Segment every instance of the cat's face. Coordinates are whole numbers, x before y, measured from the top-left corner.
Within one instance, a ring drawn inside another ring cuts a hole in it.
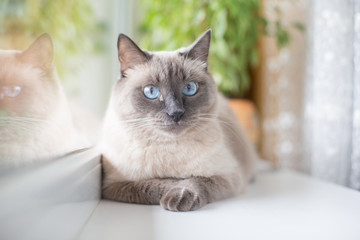
[[[124,35],[119,36],[118,46],[122,77],[117,83],[113,91],[116,101],[116,108],[121,120],[126,121],[131,125],[135,127],[145,126],[149,130],[177,134],[191,128],[196,126],[202,118],[210,117],[214,113],[216,104],[216,86],[211,76],[207,71],[207,59],[209,48],[211,31],[208,31],[199,38],[194,44],[187,48],[171,52],[149,52],[140,50],[129,38]]]
[[[56,103],[56,97],[58,94],[58,88],[56,78],[54,74],[52,63],[53,52],[52,42],[48,34],[44,34],[37,39],[28,49],[23,51],[7,50],[0,50],[0,130],[10,130],[9,127],[11,124],[21,129],[27,127],[26,123],[31,123],[45,119]]]

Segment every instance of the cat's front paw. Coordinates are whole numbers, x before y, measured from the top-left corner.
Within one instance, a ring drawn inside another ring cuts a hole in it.
[[[164,209],[172,211],[190,211],[198,209],[206,204],[206,202],[204,199],[196,190],[184,187],[183,188],[179,187],[175,187],[171,189],[160,199],[160,204]]]

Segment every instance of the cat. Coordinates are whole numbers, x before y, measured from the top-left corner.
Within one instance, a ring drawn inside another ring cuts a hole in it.
[[[208,58],[211,36],[210,28],[189,47],[167,52],[153,52],[142,50],[126,35],[120,34],[118,40],[118,53],[121,77],[114,85],[104,121],[101,139],[98,146],[103,158],[103,181],[102,194],[103,198],[118,201],[145,204],[160,204],[164,209],[172,211],[188,211],[195,210],[209,203],[233,196],[244,191],[245,187],[254,174],[254,165],[257,155],[255,150],[242,131],[229,107],[226,99],[217,91],[217,87],[208,70]]]
[[[37,38],[25,51],[11,50],[0,50],[0,167],[6,168],[29,164],[42,160],[51,159],[61,156],[75,150],[90,146],[90,142],[85,137],[81,135],[76,127],[65,95],[57,75],[53,62],[53,45],[52,40],[49,34],[45,33]]]

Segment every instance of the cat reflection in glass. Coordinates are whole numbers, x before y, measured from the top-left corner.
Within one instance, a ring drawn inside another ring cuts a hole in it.
[[[51,38],[48,34],[43,34],[27,49],[23,51],[11,50],[0,50],[0,167],[11,167],[57,157],[72,151],[89,145],[88,140],[80,135],[74,123],[70,109],[53,64],[53,46]]]
[[[208,56],[211,37],[210,29],[189,47],[169,52],[153,52],[142,50],[126,35],[120,34],[118,40],[118,55],[120,63],[121,77],[114,86],[105,118],[99,148],[103,155],[103,167],[104,173],[102,194],[104,198],[117,201],[147,204],[159,204],[165,209],[173,211],[186,211],[195,210],[211,202],[226,198],[244,191],[247,184],[254,174],[254,163],[257,157],[254,149],[239,126],[224,97],[218,93],[216,85],[208,71]]]

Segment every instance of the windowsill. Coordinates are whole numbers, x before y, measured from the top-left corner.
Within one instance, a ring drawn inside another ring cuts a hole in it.
[[[94,149],[78,151],[53,161],[36,164],[24,168],[14,169],[6,174],[0,174],[0,239],[73,239],[77,236],[92,212],[98,203],[100,198],[100,187],[101,175],[100,156]]]
[[[98,206],[79,237],[84,240],[141,239],[167,240],[200,239],[214,240],[223,239],[229,240],[248,239],[297,239],[301,240],[306,239],[336,240],[341,239],[360,239],[359,225],[360,217],[360,193],[350,189],[316,180],[304,175],[289,171],[273,171],[261,173],[245,195],[210,204],[199,210],[192,212],[180,213],[165,211],[159,206],[151,206],[121,203],[102,200]]]
[[[160,206],[139,205],[100,200],[101,173],[100,156],[94,149],[73,153],[66,157],[25,169],[16,174],[9,174],[0,177],[0,239],[62,239],[106,240],[117,239],[175,239],[280,239],[327,239],[360,239],[358,224],[360,217],[360,193],[337,185],[323,182],[301,174],[289,171],[261,171],[255,182],[250,185],[246,194],[207,205],[203,208],[194,212],[176,213],[163,210]]]

